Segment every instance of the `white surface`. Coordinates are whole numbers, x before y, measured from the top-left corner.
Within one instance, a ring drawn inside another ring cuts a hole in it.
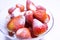
[[[54,16],[54,25],[52,29],[49,33],[45,35],[44,40],[60,40],[60,18],[59,17],[60,17],[60,0],[40,0],[40,1],[38,1],[38,3],[36,3],[37,1],[35,1],[36,4],[41,4],[42,3],[43,6],[44,6],[47,8],[53,13],[53,16]],[[16,1],[16,3],[20,3],[20,1],[22,1],[22,3],[23,5],[26,4],[24,3],[25,0],[6,0],[4,1],[4,0],[0,0],[0,15],[2,14],[2,11],[6,11],[6,8],[8,8],[11,7],[11,3],[14,7]],[[0,32],[0,40],[8,40],[4,37],[4,35]],[[3,14],[2,16],[0,16],[0,20],[4,18],[1,17],[6,14]],[[8,6],[10,6],[8,7]],[[19,1],[19,2],[18,2]],[[23,3],[24,3],[24,4]],[[4,12],[3,13],[4,13]],[[5,16],[4,16],[5,17]],[[1,24],[1,23],[0,24]]]

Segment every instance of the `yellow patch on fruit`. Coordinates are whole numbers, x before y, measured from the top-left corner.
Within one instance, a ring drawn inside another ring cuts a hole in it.
[[[13,30],[14,26],[13,22],[11,22],[8,24],[8,28],[11,32]]]

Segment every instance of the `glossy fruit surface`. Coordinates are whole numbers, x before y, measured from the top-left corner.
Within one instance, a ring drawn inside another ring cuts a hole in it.
[[[26,22],[30,24],[31,25],[32,25],[33,17],[33,11],[30,10],[25,13]]]
[[[31,36],[30,32],[28,28],[19,28],[21,29],[17,30],[16,34],[17,38],[21,38],[26,39],[31,38]]]
[[[39,10],[34,12],[34,17],[40,21],[44,23],[48,16],[46,13],[47,12],[43,10]],[[49,19],[49,18],[48,17],[48,19]]]
[[[44,33],[48,28],[49,27],[45,24],[44,24],[38,20],[36,19],[34,19],[33,22],[33,31],[34,35],[38,36],[40,34]]]
[[[23,28],[25,24],[25,17],[23,16],[19,16],[15,17],[9,21],[8,25],[7,23],[7,28],[11,31],[15,32],[16,31],[20,28]]]

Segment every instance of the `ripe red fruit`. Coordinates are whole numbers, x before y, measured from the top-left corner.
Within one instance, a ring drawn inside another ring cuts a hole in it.
[[[29,29],[31,33],[31,37],[34,38],[36,38],[38,36],[34,35],[33,31],[33,27],[29,26]]]
[[[32,38],[31,37],[30,30],[27,28],[19,28],[21,29],[17,30],[16,35],[17,38],[26,39]]]
[[[47,24],[43,24],[43,23],[36,19],[34,19],[33,22],[33,31],[34,35],[38,36],[40,34],[44,33],[48,28]]]
[[[25,25],[25,17],[23,16],[18,16],[13,18],[8,22],[7,27],[10,31],[15,32],[19,29],[24,27]]]
[[[29,0],[27,0],[26,3],[26,9],[29,10],[34,10],[32,11],[36,10],[36,8],[33,2]]]
[[[27,24],[28,22],[31,26],[32,25],[33,19],[33,11],[29,10],[30,11],[26,11],[25,16]]]
[[[16,7],[20,9],[21,12],[25,11],[24,10],[24,6],[20,4],[16,4]]]
[[[48,18],[47,22],[48,22],[49,18],[46,13],[46,11],[42,10],[38,10],[34,12],[34,17],[44,23],[47,23],[44,21]]]
[[[14,7],[12,7],[8,9],[8,12],[11,16],[12,12],[17,8]]]
[[[47,13],[47,17],[44,22],[44,23],[48,23],[50,21],[50,17]]]
[[[38,36],[34,35],[33,30],[31,34],[32,38],[36,38]]]

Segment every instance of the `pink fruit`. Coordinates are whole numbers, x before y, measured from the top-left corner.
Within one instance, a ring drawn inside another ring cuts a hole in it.
[[[35,11],[33,15],[34,15],[35,18],[44,23],[45,23],[49,22],[50,19],[47,14],[46,11],[42,10],[39,10]],[[46,22],[46,21],[47,21],[48,22]]]
[[[25,13],[26,22],[30,24],[31,25],[32,25],[33,19],[33,11],[30,10]]]
[[[31,36],[30,32],[28,28],[19,28],[21,29],[17,30],[16,35],[17,38],[27,39],[31,38]]]
[[[12,12],[17,8],[14,7],[12,7],[8,9],[8,12],[11,16]]]
[[[29,10],[34,10],[32,11],[36,10],[36,8],[33,2],[29,0],[27,0],[26,3],[26,9]]]
[[[25,17],[23,16],[18,16],[13,18],[8,22],[7,27],[9,31],[15,32],[19,29],[24,27],[25,25]]]
[[[43,24],[43,23],[36,19],[34,19],[33,22],[33,31],[34,35],[38,36],[40,34],[45,33],[43,32],[47,31],[48,27],[47,24]]]

